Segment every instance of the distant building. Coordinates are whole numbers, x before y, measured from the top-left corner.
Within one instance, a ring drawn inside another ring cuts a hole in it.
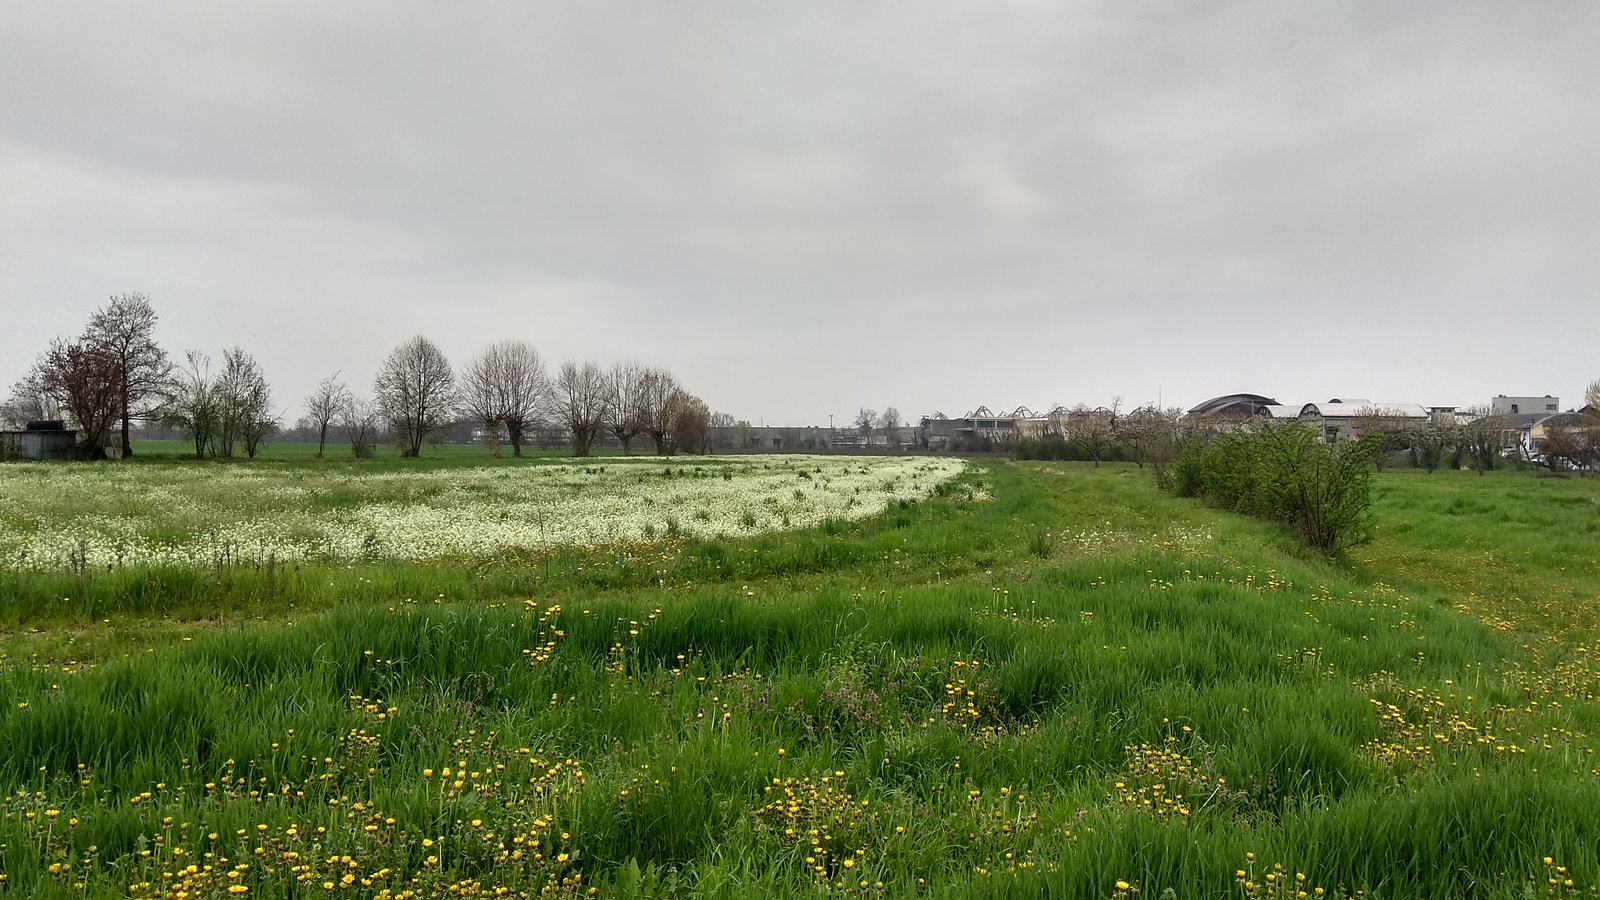
[[[1271,409],[1283,410],[1288,408],[1279,406],[1277,400],[1261,395],[1241,393],[1216,397],[1199,404],[1188,411],[1189,416],[1217,419],[1242,421],[1261,415],[1268,415],[1275,418],[1282,418],[1282,415],[1273,415]]]
[[[1366,423],[1375,420],[1396,421],[1419,424],[1431,421],[1432,415],[1428,409],[1414,403],[1377,403],[1362,398],[1334,399],[1324,403],[1308,403],[1301,408],[1297,420],[1316,430],[1324,443],[1331,444],[1341,440],[1352,440],[1360,437]]]
[[[1264,395],[1241,393],[1212,398],[1190,409],[1188,416],[1226,425],[1235,425],[1254,420],[1268,420],[1300,423],[1315,430],[1324,444],[1357,438],[1366,422],[1377,419],[1423,422],[1437,420],[1440,415],[1453,416],[1455,409],[1447,407],[1428,408],[1412,403],[1375,402],[1364,398],[1333,398],[1328,401],[1299,404],[1282,404]]]
[[[1498,395],[1491,400],[1491,410],[1497,414],[1511,416],[1525,416],[1536,415],[1540,417],[1559,412],[1560,408],[1559,398],[1549,395],[1535,397]]]
[[[68,460],[72,458],[76,442],[76,431],[65,428],[64,423],[56,420],[28,422],[23,431],[0,431],[0,459],[18,459],[36,461]]]
[[[1038,421],[1043,419],[1025,407],[1019,407],[1007,414],[995,414],[985,406],[981,407],[958,418],[948,418],[941,411],[920,420],[921,435],[928,449],[936,450],[992,448],[996,445],[1008,445],[1016,440],[1021,430],[1026,430],[1030,422]]]

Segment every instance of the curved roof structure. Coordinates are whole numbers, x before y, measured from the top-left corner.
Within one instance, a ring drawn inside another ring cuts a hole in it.
[[[1265,396],[1246,393],[1239,393],[1216,397],[1206,401],[1190,409],[1188,414],[1194,416],[1211,416],[1224,415],[1250,417],[1258,415],[1265,411],[1265,407],[1278,405],[1276,400]]]
[[[1306,403],[1299,413],[1300,417],[1317,417],[1321,418],[1373,416],[1407,418],[1428,418],[1428,411],[1420,405],[1407,403],[1377,403],[1364,399],[1340,400],[1336,399],[1325,403]]]

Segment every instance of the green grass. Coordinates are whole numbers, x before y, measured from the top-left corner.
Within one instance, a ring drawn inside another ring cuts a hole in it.
[[[1331,563],[1304,552],[1280,530],[1165,496],[1132,467],[993,463],[964,478],[985,482],[992,502],[938,498],[861,521],[732,541],[674,541],[483,560],[478,564],[7,575],[0,588],[0,789],[0,870],[17,896],[235,896],[285,897],[587,893],[609,896],[1114,896],[1122,880],[1150,897],[1239,897],[1241,868],[1263,896],[1273,862],[1306,876],[1303,889],[1381,897],[1524,897],[1541,890],[1560,864],[1582,892],[1600,882],[1600,765],[1595,759],[1600,481],[1385,473],[1376,480],[1377,541]]]

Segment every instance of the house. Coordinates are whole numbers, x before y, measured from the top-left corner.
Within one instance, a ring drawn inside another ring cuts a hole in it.
[[[23,431],[0,431],[0,459],[19,459],[37,461],[67,460],[72,458],[76,443],[77,431],[65,428],[64,422],[57,420],[29,421]]]
[[[1541,397],[1511,396],[1499,395],[1491,399],[1492,413],[1509,416],[1542,416],[1559,412],[1560,408],[1559,398],[1549,395]]]

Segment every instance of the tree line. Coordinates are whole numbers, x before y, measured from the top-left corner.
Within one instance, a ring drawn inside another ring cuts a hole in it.
[[[1522,429],[1509,417],[1486,405],[1474,406],[1457,415],[1447,414],[1421,419],[1378,407],[1352,421],[1349,436],[1365,440],[1377,467],[1398,463],[1425,470],[1468,468],[1482,473],[1506,464],[1533,463],[1584,473],[1600,470],[1600,380],[1586,390],[1584,408],[1579,413],[1554,416],[1542,425],[1542,434],[1525,444],[1521,439]],[[1015,458],[1093,461],[1127,461],[1162,472],[1189,444],[1202,443],[1235,429],[1260,430],[1262,423],[1185,414],[1183,408],[1161,408],[1151,403],[1122,414],[1119,401],[1108,407],[1057,408],[1031,433],[1019,436],[1010,449]]]
[[[369,397],[357,393],[335,373],[321,380],[306,401],[301,429],[315,434],[319,457],[324,457],[331,438],[347,441],[355,458],[370,457],[380,442],[392,442],[406,458],[419,456],[425,445],[465,421],[498,457],[505,443],[520,457],[533,429],[557,427],[565,433],[576,456],[587,456],[603,440],[614,440],[626,452],[644,441],[659,455],[709,451],[712,427],[733,422],[730,416],[715,414],[668,370],[629,360],[603,368],[593,362],[565,361],[551,374],[539,352],[524,340],[504,340],[491,344],[457,371],[436,343],[419,334],[395,347],[378,368]],[[217,366],[205,353],[190,351],[179,364],[154,340],[157,315],[146,294],[118,294],[92,315],[81,336],[54,340],[0,406],[0,419],[13,427],[59,420],[78,432],[77,455],[83,458],[132,457],[131,423],[141,421],[183,434],[198,458],[255,457],[262,445],[281,430],[282,413],[274,409],[272,390],[259,361],[241,347],[225,349]]]

